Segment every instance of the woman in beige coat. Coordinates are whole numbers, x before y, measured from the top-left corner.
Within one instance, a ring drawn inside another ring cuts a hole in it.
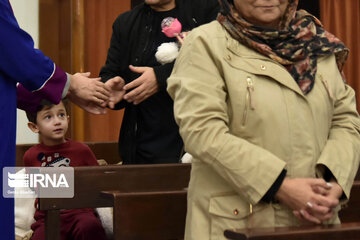
[[[337,212],[341,203],[349,198],[350,190],[359,164],[360,148],[360,121],[356,109],[354,92],[344,81],[341,71],[349,50],[335,37],[322,29],[320,22],[305,11],[296,11],[297,0],[221,0],[222,10],[217,20],[192,31],[185,41],[168,82],[168,91],[174,100],[175,117],[185,144],[185,150],[193,155],[192,170],[188,196],[188,208],[185,239],[223,239],[224,229],[254,227],[293,226],[309,224],[339,223]]]

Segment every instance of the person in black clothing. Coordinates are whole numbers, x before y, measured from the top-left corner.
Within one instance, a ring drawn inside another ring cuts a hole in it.
[[[177,18],[182,25],[182,31],[186,32],[202,24],[210,22],[216,18],[219,8],[217,0],[146,0],[129,12],[121,14],[115,21],[113,25],[113,32],[106,62],[100,72],[101,79],[114,90],[109,104],[110,108],[119,109],[126,108],[121,128],[119,140],[119,151],[124,164],[171,163],[179,162],[182,154],[183,144],[173,114],[173,103],[166,90],[167,85],[166,80],[170,76],[174,62],[161,65],[154,57],[158,47],[163,43],[177,41],[177,38],[168,38],[161,31],[161,23],[164,18],[170,17]]]

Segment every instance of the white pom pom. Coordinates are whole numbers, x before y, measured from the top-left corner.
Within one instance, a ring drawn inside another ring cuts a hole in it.
[[[185,153],[181,159],[181,162],[184,163],[191,163],[192,162],[192,158],[193,158],[191,154],[187,153]]]
[[[179,47],[177,43],[173,42],[168,42],[170,43],[164,43],[159,46],[155,55],[156,58],[159,63],[164,64],[169,63],[175,60],[178,55],[179,51]]]

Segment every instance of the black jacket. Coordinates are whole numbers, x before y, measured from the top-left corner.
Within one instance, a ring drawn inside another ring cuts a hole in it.
[[[153,67],[156,75],[159,87],[159,92],[150,97],[143,102],[136,106],[123,100],[115,108],[120,109],[125,107],[125,112],[121,128],[119,140],[119,147],[120,155],[124,163],[163,163],[178,162],[183,148],[183,144],[178,132],[178,128],[173,117],[173,104],[171,99],[166,92],[166,80],[170,76],[174,63],[162,65],[155,63],[149,59],[154,58],[154,42],[159,40],[159,34],[155,34],[154,31],[159,31],[158,22],[154,27],[154,21],[158,13],[153,10],[147,5],[143,3],[139,5],[132,10],[122,14],[116,19],[113,25],[113,32],[105,66],[101,70],[100,75],[103,81],[105,81],[116,76],[120,76],[128,83],[137,78],[140,75],[130,72],[128,65]],[[216,18],[219,8],[217,0],[176,0],[176,9],[173,11],[181,23],[183,31],[190,30],[202,24],[210,22]]]

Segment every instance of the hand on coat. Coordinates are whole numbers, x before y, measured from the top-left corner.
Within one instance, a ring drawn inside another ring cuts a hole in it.
[[[308,178],[296,178],[292,179],[288,178],[285,178],[282,184],[275,197],[282,203],[287,206],[291,209],[294,210],[294,214],[301,219],[303,219],[314,223],[319,224],[323,221],[330,220],[333,216],[333,210],[339,203],[338,197],[335,197],[336,190],[333,194],[332,186],[327,183],[322,179]]]
[[[327,196],[334,199],[340,199],[343,193],[343,191],[339,184],[335,181],[334,181],[332,182],[331,183],[331,187],[326,189],[321,186],[313,186],[313,191],[324,196]],[[333,213],[332,208],[329,213],[325,214],[324,216],[318,215],[314,212],[312,212],[312,208],[317,207],[316,205],[312,206],[314,204],[309,204],[313,207],[311,207],[307,210],[299,211],[294,211],[294,213],[298,218],[306,220],[312,219],[312,217],[314,217],[321,221],[321,220],[324,221],[329,219],[333,217]]]
[[[122,100],[126,92],[124,89],[125,82],[124,79],[118,76],[115,77],[110,79],[104,84],[110,89],[110,95],[109,100],[107,104],[111,109],[114,109],[115,105],[116,104]]]
[[[102,114],[106,113],[106,109],[103,105],[107,102],[110,96],[110,89],[102,83],[100,78],[89,78],[90,73],[77,73],[70,76],[70,86],[68,92],[68,97],[71,101],[90,113],[98,114]]]
[[[159,89],[155,73],[154,72],[153,68],[149,67],[135,67],[131,65],[129,67],[131,71],[142,74],[141,75],[141,76],[129,83],[124,86],[124,90],[129,92],[125,94],[124,98],[126,101],[134,103],[136,105],[147,99],[149,97],[156,93]]]

